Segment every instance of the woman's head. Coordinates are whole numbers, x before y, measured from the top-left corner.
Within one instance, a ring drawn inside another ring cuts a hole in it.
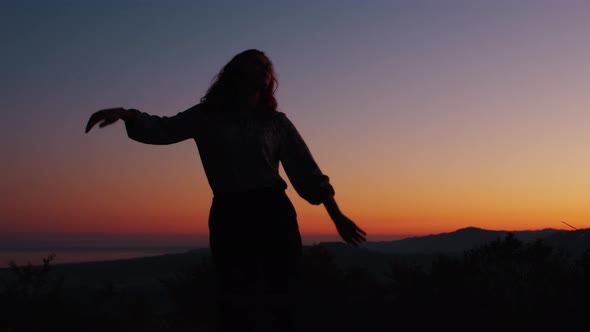
[[[274,95],[277,85],[277,81],[272,62],[263,52],[255,49],[251,49],[242,52],[233,57],[222,69],[216,76],[204,97],[200,98],[202,103],[214,109],[229,111],[237,111],[240,107],[245,105],[251,107],[260,115],[269,115],[277,111],[277,103]]]

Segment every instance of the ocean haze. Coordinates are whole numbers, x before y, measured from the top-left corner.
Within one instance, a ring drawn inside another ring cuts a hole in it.
[[[11,260],[24,265],[29,262],[34,265],[41,265],[43,260],[51,254],[56,254],[53,262],[59,264],[127,259],[185,252],[197,248],[208,247],[208,236],[199,234],[98,234],[30,233],[14,234],[1,234],[0,239],[0,266],[5,267]]]
[[[103,250],[107,249],[112,250],[151,250],[161,248],[188,248],[203,247],[208,245],[208,235],[198,234],[118,234],[96,233],[26,233],[11,233],[0,235],[0,251],[13,250]]]
[[[175,251],[165,251],[159,252],[154,250],[153,252],[145,251],[124,251],[102,250],[91,251],[69,250],[22,250],[20,251],[0,251],[0,268],[7,267],[12,261],[19,265],[24,265],[29,263],[36,266],[42,264],[44,259],[46,259],[51,255],[55,255],[52,261],[55,264],[82,263],[104,261],[112,261],[157,256],[176,253]]]

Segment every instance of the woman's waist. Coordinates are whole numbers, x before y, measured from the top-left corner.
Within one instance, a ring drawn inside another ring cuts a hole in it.
[[[249,199],[268,196],[273,197],[279,195],[285,195],[286,184],[278,184],[271,186],[249,188],[240,188],[233,190],[223,190],[213,191],[213,199]]]
[[[296,212],[292,203],[288,197],[284,188],[278,187],[262,187],[251,190],[235,192],[223,192],[214,194],[210,214],[210,222],[223,223],[233,220],[257,224],[271,222],[280,224],[296,220]]]
[[[226,176],[208,177],[209,183],[214,196],[222,197],[221,196],[227,197],[262,194],[270,193],[280,191],[284,191],[287,187],[286,182],[281,178],[279,174],[252,174],[249,176],[238,176],[235,174],[227,174]]]

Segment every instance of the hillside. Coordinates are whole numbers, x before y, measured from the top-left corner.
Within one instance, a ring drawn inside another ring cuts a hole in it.
[[[395,241],[368,242],[361,247],[375,251],[384,253],[407,254],[425,254],[448,253],[459,253],[481,245],[504,237],[508,231],[500,230],[487,230],[474,227],[468,227],[451,232],[425,236],[407,238]],[[562,234],[565,238],[572,232],[563,230],[551,229],[541,229],[543,230],[520,231],[511,232],[520,240],[524,242],[529,242],[538,239],[547,239],[553,235]]]

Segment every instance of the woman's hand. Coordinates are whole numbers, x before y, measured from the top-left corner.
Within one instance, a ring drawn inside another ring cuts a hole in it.
[[[331,216],[339,234],[344,241],[352,245],[357,246],[361,243],[366,241],[366,233],[361,229],[351,220],[347,217],[341,213],[340,213],[333,216]]]
[[[361,229],[351,220],[342,213],[339,208],[332,194],[327,194],[323,199],[324,205],[329,215],[333,221],[341,238],[347,243],[352,245],[357,246],[361,243],[366,241],[366,233]]]
[[[102,128],[115,122],[119,119],[124,117],[127,113],[127,110],[119,107],[120,108],[113,108],[100,110],[92,114],[87,123],[85,132],[88,133],[96,123],[101,122],[98,127]]]

